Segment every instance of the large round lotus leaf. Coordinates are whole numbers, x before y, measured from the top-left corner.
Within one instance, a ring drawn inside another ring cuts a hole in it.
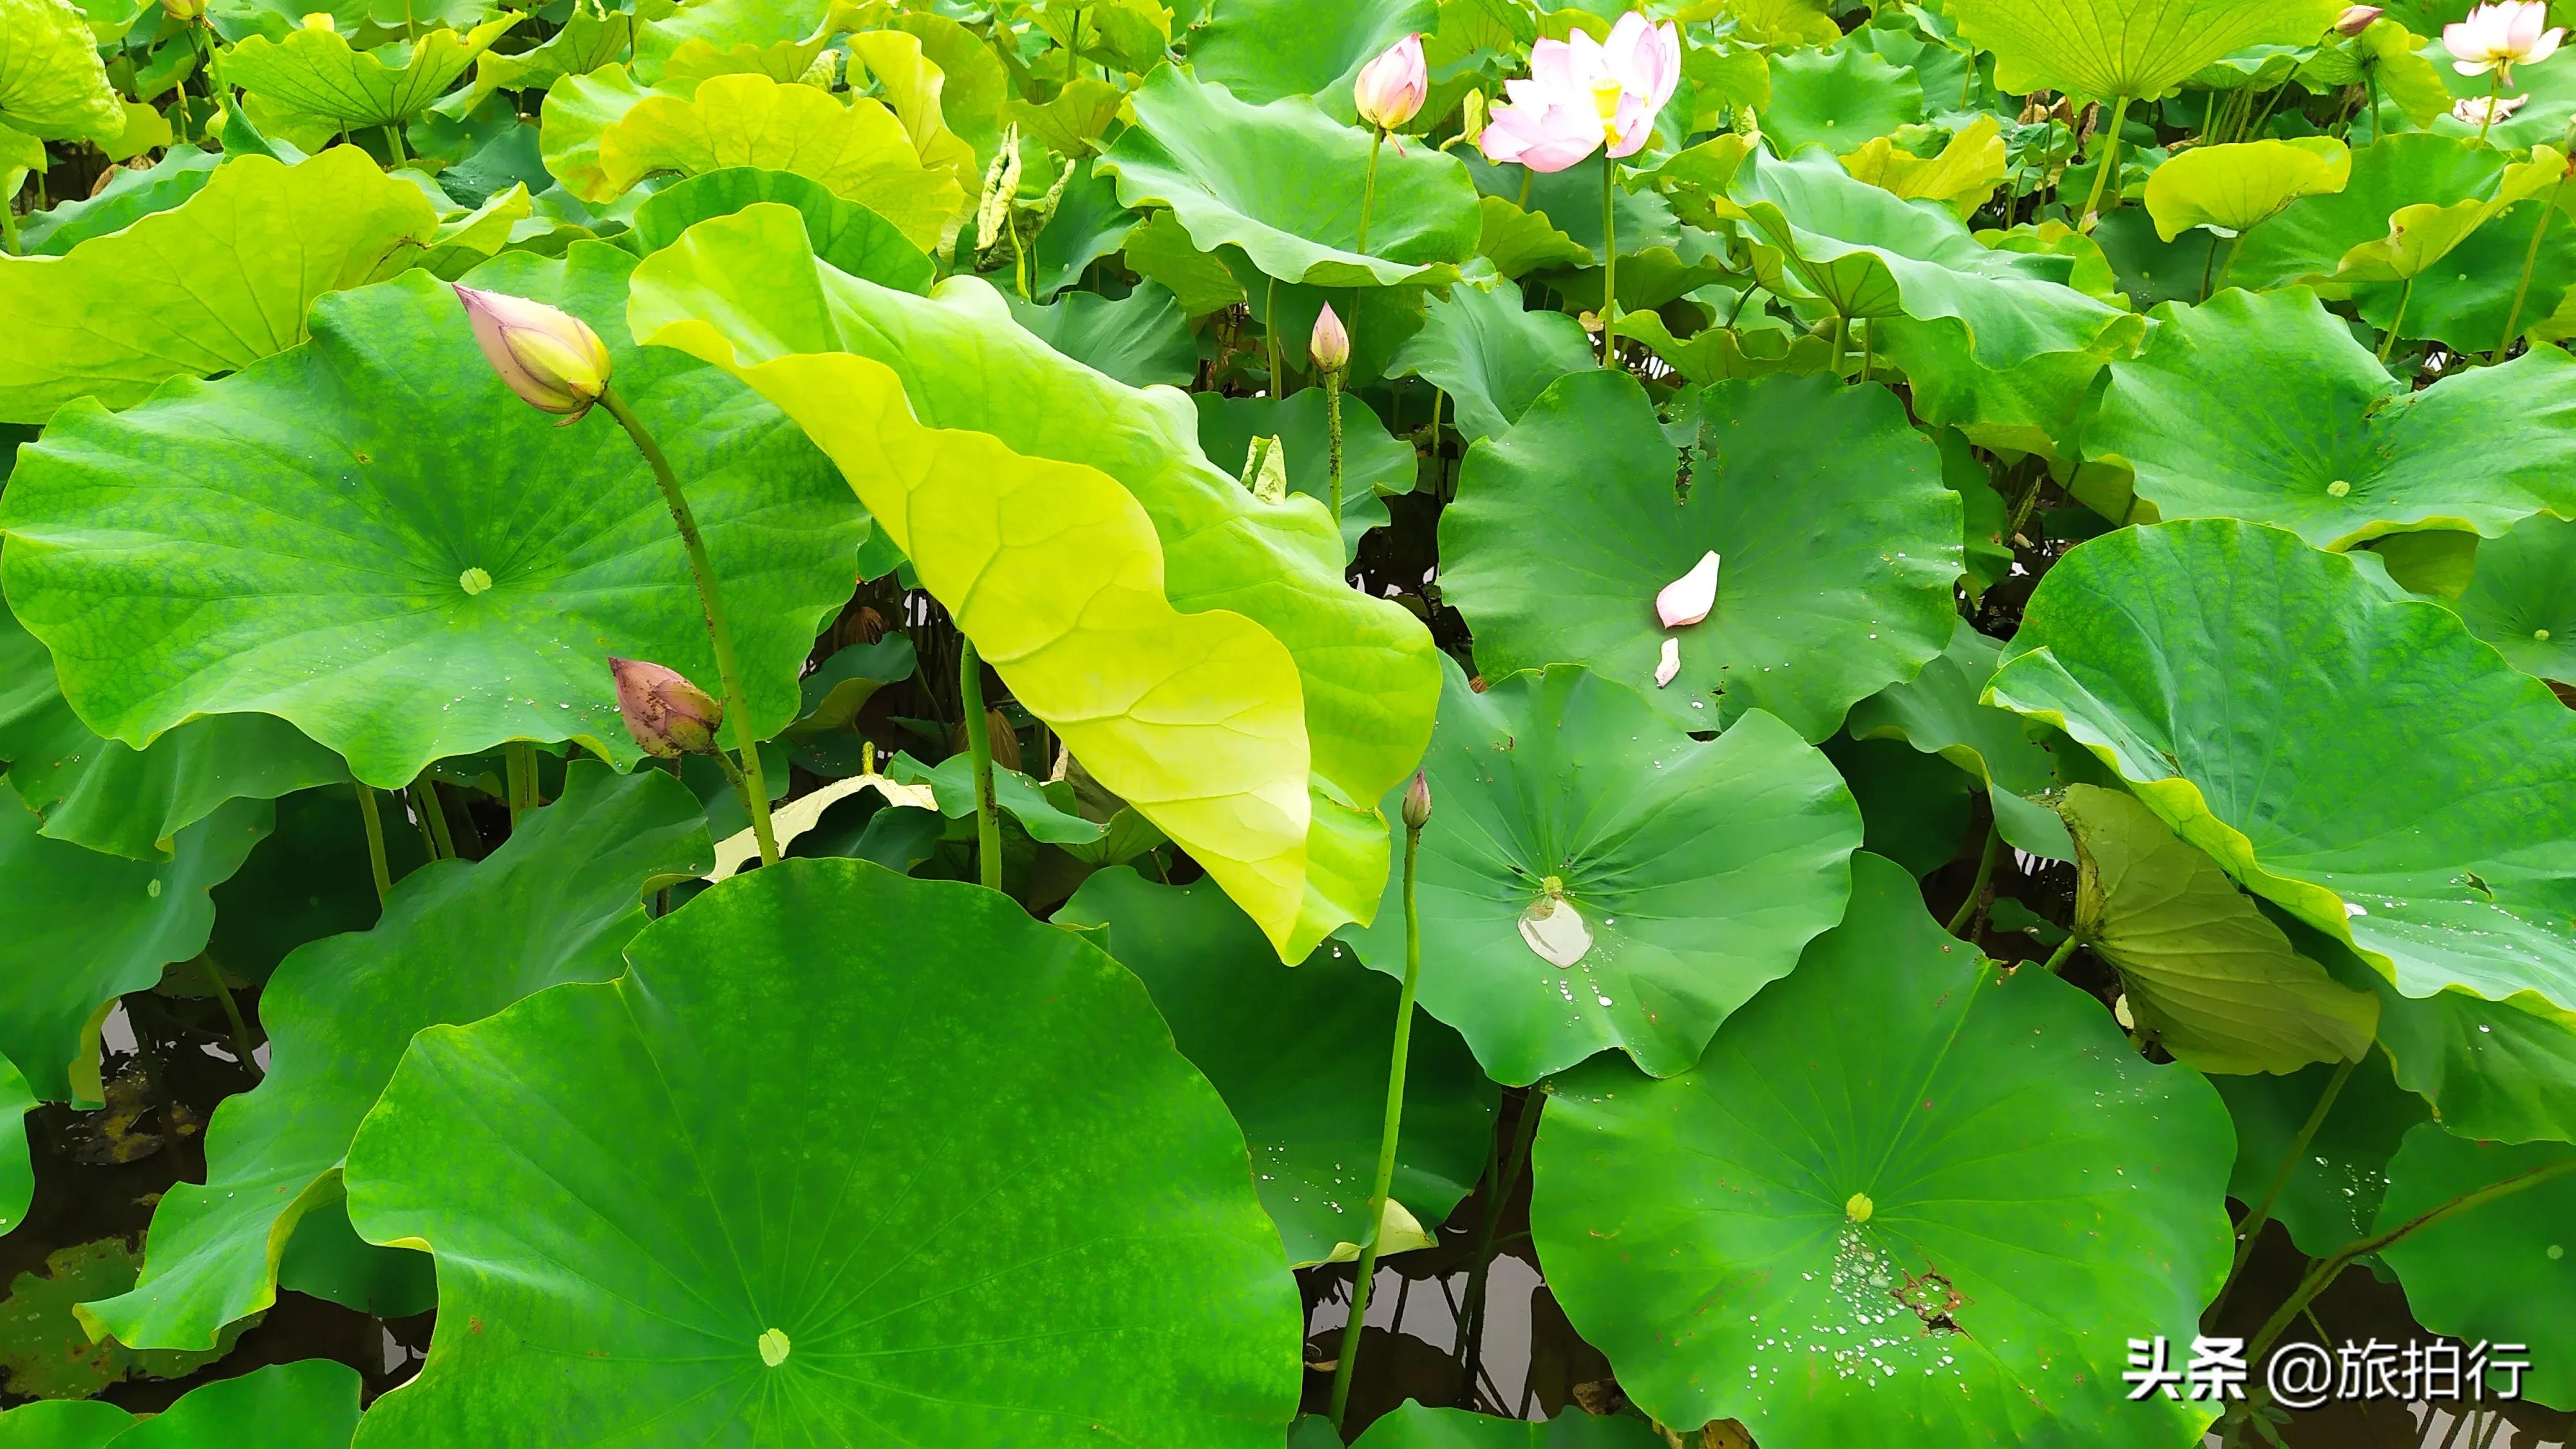
[[[1481,224],[1474,184],[1458,160],[1426,145],[1381,150],[1365,254],[1358,249],[1360,211],[1348,189],[1316,178],[1359,174],[1368,165],[1369,133],[1334,121],[1307,99],[1292,97],[1257,106],[1238,99],[1221,84],[1203,84],[1175,66],[1160,69],[1128,98],[1138,123],[1120,136],[1096,167],[1116,176],[1119,200],[1128,208],[1169,207],[1200,252],[1236,245],[1263,274],[1286,282],[1338,287],[1451,282],[1476,251]]]
[[[434,29],[410,45],[400,66],[389,65],[378,54],[354,48],[349,40],[330,28],[296,27],[280,41],[254,34],[223,53],[222,80],[289,114],[328,122],[326,129],[340,131],[396,125],[425,110],[521,17],[513,14],[487,21],[468,31]]]
[[[794,859],[721,882],[635,939],[618,982],[547,991],[481,1024],[424,1031],[359,1134],[347,1166],[352,1220],[371,1240],[423,1242],[440,1255],[442,1312],[423,1376],[375,1405],[361,1434],[368,1447],[592,1440],[797,1446],[863,1435],[871,1443],[1274,1449],[1297,1406],[1301,1313],[1276,1230],[1256,1199],[1244,1140],[1214,1088],[1178,1054],[1142,983],[1074,933],[1031,920],[1006,896],[960,883],[915,881],[860,861]]]
[[[2538,347],[2499,367],[2466,369],[2418,392],[2398,383],[2304,287],[2270,293],[2230,290],[2195,308],[2168,304],[2155,312],[2160,324],[2136,359],[2115,362],[2097,423],[2084,437],[2089,457],[2122,461],[2135,473],[2135,492],[2167,518],[2233,517],[2290,529],[2317,548],[2342,549],[2394,532],[2451,528],[2495,536],[2536,512],[2576,517],[2576,361],[2556,347]]]
[[[1454,411],[1452,425],[1467,444],[1508,431],[1535,398],[1559,377],[1593,366],[1593,352],[1580,323],[1560,312],[1526,310],[1521,288],[1508,280],[1486,288],[1459,286],[1428,300],[1425,326],[1398,349],[1387,367],[1388,376],[1418,376],[1446,394]]]
[[[2060,788],[2052,754],[2024,721],[2009,711],[1980,703],[1980,697],[1997,666],[2004,645],[1962,620],[1955,625],[1947,648],[1911,680],[1890,686],[1852,707],[1847,728],[1856,739],[1899,738],[1921,751],[1936,753],[1986,783],[1996,825],[2008,843],[2026,852],[2062,860],[2073,859],[2072,845],[2058,813],[2041,799]]]
[[[1436,30],[1440,18],[1434,0],[1220,0],[1206,24],[1191,31],[1187,50],[1191,69],[1202,80],[1225,85],[1238,98],[1256,105],[1295,95],[1310,95],[1345,120],[1353,114],[1351,90],[1360,67],[1408,35]]]
[[[104,1444],[115,1449],[233,1449],[256,1442],[263,1449],[348,1449],[360,1421],[360,1375],[351,1366],[325,1358],[264,1366],[239,1376],[207,1382],[183,1395],[161,1412],[142,1419]]]
[[[1914,674],[1949,642],[1956,619],[1952,590],[1962,558],[1959,497],[1943,486],[1938,455],[1883,388],[1844,388],[1831,379],[1776,377],[1704,388],[1697,441],[1677,453],[1638,382],[1620,371],[1594,370],[1563,377],[1532,403],[1515,429],[1471,448],[1439,529],[1443,596],[1474,628],[1478,664],[1488,675],[1575,661],[1642,692],[1668,718],[1705,731],[1757,707],[1778,716],[1811,741],[1833,734],[1851,703]],[[1714,609],[1701,624],[1661,629],[1654,598],[1713,551],[1721,556]],[[1678,639],[1680,671],[1666,689],[1653,684],[1666,638]]]
[[[1801,947],[1840,917],[1849,889],[1847,861],[1863,837],[1859,812],[1830,762],[1769,714],[1747,713],[1714,742],[1695,741],[1621,685],[1571,666],[1505,678],[1479,694],[1453,662],[1426,764],[1435,813],[1423,836],[1417,890],[1423,938],[1420,1003],[1464,1034],[1490,1077],[1519,1086],[1615,1046],[1658,1076],[1686,1069],[1727,1014],[1796,964]],[[1399,976],[1405,964],[1399,881],[1391,878],[1373,927],[1346,933],[1372,968]],[[1540,955],[1533,913],[1589,942],[1587,948]]]
[[[0,1237],[17,1228],[32,1201],[34,1178],[24,1120],[25,1113],[36,1106],[38,1101],[20,1070],[4,1056],[0,1056]]]
[[[967,194],[952,167],[925,167],[902,122],[883,102],[865,96],[846,103],[824,90],[751,73],[708,78],[686,99],[665,93],[646,93],[602,132],[598,144],[598,182],[578,192],[589,202],[610,202],[648,174],[669,170],[693,177],[726,168],[753,167],[805,175],[845,200],[864,206],[892,224],[916,249],[933,250],[952,234]]]
[[[1863,145],[1923,119],[1923,89],[1910,69],[1900,69],[1867,50],[1845,46],[1827,50],[1796,50],[1772,58],[1769,66],[1773,103],[1759,112],[1762,130],[1782,156],[1819,146],[1838,156],[1859,150]]]
[[[2547,679],[2576,685],[2576,522],[2536,514],[2477,548],[2474,577],[2458,598],[2448,603],[2473,633],[2486,641],[2520,670]]]
[[[2356,1059],[2370,1049],[2380,1011],[2375,995],[2338,984],[2320,964],[2307,959],[2205,853],[2174,835],[2146,806],[2117,791],[2079,783],[2066,788],[2063,809],[2078,852],[2079,876],[2074,925],[2087,946],[2119,971],[2137,1030],[2183,1062],[2211,1073],[2289,1072],[2311,1062]]]
[[[1859,856],[1850,915],[1726,1025],[1695,1070],[1667,1081],[1642,1081],[1618,1062],[1595,1063],[1556,1081],[1535,1152],[1534,1238],[1558,1301],[1639,1406],[1667,1424],[1737,1418],[1766,1447],[1981,1443],[2159,1449],[2195,1442],[2215,1409],[2187,1402],[2128,1402],[2120,1377],[2130,1336],[2190,1336],[2231,1257],[2224,1193],[2233,1146],[2223,1105],[2195,1071],[2143,1062],[2095,999],[2042,970],[2006,976],[1927,916],[1913,880],[1891,863]]]
[[[1303,1267],[1355,1252],[1362,1239],[1382,1127],[1398,987],[1394,981],[1363,968],[1348,946],[1331,940],[1295,968],[1281,965],[1256,927],[1209,882],[1178,888],[1149,882],[1129,868],[1094,873],[1055,918],[1056,923],[1107,927],[1103,947],[1144,981],[1179,1048],[1214,1084],[1250,1143],[1257,1189],[1284,1242],[1291,1265]],[[1391,1196],[1423,1226],[1436,1228],[1475,1184],[1486,1165],[1498,1096],[1457,1034],[1417,1007],[1410,1050],[1404,1120]]]
[[[1953,0],[1945,12],[1965,40],[1996,55],[1995,83],[2002,92],[2018,95],[2049,88],[2107,102],[2115,97],[2154,98],[2225,56],[2258,44],[2313,45],[2342,12],[2337,0]]]
[[[0,124],[39,137],[110,143],[121,137],[127,125],[122,103],[106,77],[98,48],[81,9],[67,0],[12,0],[0,9]]]
[[[2253,229],[2302,197],[2340,191],[2349,180],[2353,160],[2347,146],[2329,136],[2286,140],[2271,139],[2198,147],[2176,154],[2148,177],[2143,200],[2161,239],[2169,241],[2190,228],[2205,226],[2231,236]]]
[[[1667,1442],[1642,1419],[1592,1415],[1573,1408],[1549,1422],[1530,1422],[1481,1415],[1458,1409],[1428,1407],[1409,1400],[1371,1425],[1352,1449],[1656,1449]]]
[[[0,879],[10,883],[0,894],[0,1051],[21,1070],[40,1099],[97,1101],[99,1025],[115,996],[153,986],[168,963],[190,960],[203,949],[215,917],[208,890],[230,876],[271,826],[274,807],[266,800],[233,799],[177,834],[167,860],[138,860],[104,854],[38,835],[39,823],[6,779],[0,779]]]
[[[1158,284],[1146,281],[1123,298],[1112,299],[1096,293],[1074,292],[1042,305],[1005,295],[1015,322],[1062,354],[1132,387],[1160,384],[1187,388],[1199,370],[1199,346],[1173,293]]]
[[[1862,849],[1900,863],[1920,879],[1978,846],[1968,837],[1977,791],[1974,778],[1945,759],[1916,752],[1901,741],[1889,739],[1852,739],[1836,735],[1819,746],[1843,778],[1860,809],[1864,825]]]
[[[100,1449],[136,1423],[132,1413],[103,1400],[53,1399],[36,1401],[0,1413],[0,1442],[12,1449]]]
[[[2293,1161],[2292,1149],[2338,1067],[2322,1063],[2288,1075],[2230,1075],[2211,1078],[2227,1105],[2236,1130],[2237,1157],[2228,1194],[2248,1206],[2264,1201],[2286,1165],[2292,1169],[2271,1211],[2303,1253],[2320,1258],[2369,1233],[2387,1184],[2387,1166],[2409,1128],[2428,1119],[2426,1102],[2396,1084],[2386,1055],[2373,1051],[2355,1067],[2304,1150]]]
[[[1301,959],[1337,925],[1367,915],[1385,880],[1385,828],[1373,805],[1413,767],[1437,704],[1436,652],[1423,626],[1399,605],[1349,589],[1329,519],[1310,498],[1261,502],[1199,453],[1196,409],[1177,391],[1128,388],[1065,359],[1010,322],[1006,305],[981,281],[953,277],[925,301],[846,277],[815,262],[794,212],[761,205],[700,226],[638,269],[631,315],[645,334],[735,370],[812,430],[934,594],[946,602],[1024,707],[1056,727],[1093,776],[1181,844],[1262,927],[1286,959]]]
[[[821,183],[792,172],[744,166],[711,171],[659,189],[634,210],[630,235],[640,252],[647,254],[675,242],[690,226],[709,217],[731,214],[758,202],[773,202],[792,206],[800,212],[817,255],[841,271],[905,291],[925,294],[938,274],[934,262],[891,223],[861,205],[842,199]]]
[[[1852,319],[1907,318],[1963,333],[1968,354],[1980,367],[2013,368],[2044,355],[2126,345],[2144,329],[2142,320],[2068,285],[2076,264],[2071,257],[1988,248],[1945,208],[1933,202],[1908,201],[1850,175],[1830,153],[1784,160],[1751,156],[1737,172],[1718,213],[1740,219],[1754,232],[1755,273],[1773,290]]]
[[[0,421],[42,423],[75,397],[94,396],[111,409],[140,401],[168,378],[237,371],[306,339],[307,308],[320,294],[364,283],[390,253],[407,244],[426,244],[437,228],[437,214],[417,186],[382,174],[373,160],[355,147],[336,147],[290,167],[261,155],[233,158],[184,203],[54,257],[0,258],[0,312],[14,319],[16,344],[0,357]],[[171,266],[170,257],[189,257],[191,265]]]
[[[203,1348],[223,1326],[274,1302],[276,1261],[305,1210],[338,1196],[336,1169],[415,1032],[434,1024],[475,1021],[549,985],[610,979],[623,967],[618,953],[645,921],[639,900],[649,888],[704,871],[710,850],[702,817],[687,789],[657,769],[622,777],[586,762],[568,772],[563,798],[525,817],[507,842],[481,863],[439,862],[400,879],[376,928],[317,941],[280,964],[260,1000],[272,1054],[262,1083],[218,1106],[208,1132],[206,1182],[173,1185],[155,1209],[142,1276],[130,1293],[83,1305],[83,1318],[131,1345]]]
[[[1272,438],[1283,452],[1287,491],[1329,502],[1329,414],[1323,388],[1304,389],[1284,399],[1194,393],[1192,400],[1198,411],[1198,443],[1212,465],[1240,476],[1255,438]],[[1345,558],[1355,558],[1363,534],[1390,521],[1384,496],[1412,491],[1419,475],[1419,458],[1412,446],[1391,436],[1368,405],[1347,392],[1342,401],[1344,492],[1342,530]]]
[[[568,428],[515,400],[484,360],[448,287],[419,274],[327,299],[314,313],[315,342],[211,384],[182,383],[123,415],[78,405],[21,453],[0,517],[11,536],[0,564],[24,625],[50,647],[72,705],[108,735],[141,745],[198,714],[281,715],[379,787],[405,786],[432,760],[516,739],[574,740],[623,765],[641,756],[617,714],[607,655],[658,660],[712,686],[718,677],[679,538],[639,453],[604,414]],[[758,733],[771,734],[796,717],[796,674],[820,622],[849,595],[864,519],[796,426],[718,371],[628,343],[620,311],[632,256],[603,244],[578,244],[564,261],[511,254],[474,272],[475,285],[552,301],[585,318],[608,342],[621,392],[657,431],[688,492],[718,569]]]
[[[2042,578],[1987,699],[2060,726],[2122,776],[2156,814],[2248,888],[2359,952],[2409,997],[2459,986],[2493,1001],[2517,998],[2566,1020],[2576,990],[2576,718],[2538,681],[2513,669],[2441,607],[2396,595],[2343,556],[2315,551],[2285,531],[2221,519],[2124,529],[2072,549]]]
[[[50,654],[0,602],[0,759],[21,802],[43,818],[40,835],[135,859],[167,859],[174,835],[234,798],[270,799],[347,776],[343,762],[278,718],[261,715],[213,716],[178,726],[145,751],[92,734],[60,695]]]
[[[2562,1350],[2576,1340],[2576,1147],[2558,1141],[2512,1146],[2468,1140],[2427,1121],[2411,1129],[2388,1167],[2388,1183],[2374,1230],[2385,1233],[2450,1200],[2508,1180],[2529,1177],[2533,1185],[2453,1215],[2399,1239],[2381,1254],[2405,1289],[2410,1312],[2428,1331],[2474,1342],[2525,1344],[2528,1351],[2495,1355],[2529,1362],[2520,1396],[2561,1409],[2576,1409],[2576,1370]],[[2490,1372],[2489,1389],[2504,1388],[2508,1376]]]

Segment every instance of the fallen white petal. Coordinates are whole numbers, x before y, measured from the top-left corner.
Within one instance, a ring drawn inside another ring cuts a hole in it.
[[[1663,642],[1658,666],[1655,675],[1655,682],[1658,689],[1666,687],[1678,673],[1680,667],[1679,640],[1667,637]]]
[[[1576,907],[1561,898],[1546,896],[1534,902],[1519,916],[1518,927],[1524,942],[1540,957],[1561,968],[1569,968],[1579,963],[1591,948],[1593,937]]]
[[[1674,628],[1695,624],[1705,619],[1713,608],[1721,560],[1718,553],[1710,551],[1687,573],[1665,586],[1657,595],[1656,606],[1663,627]]]

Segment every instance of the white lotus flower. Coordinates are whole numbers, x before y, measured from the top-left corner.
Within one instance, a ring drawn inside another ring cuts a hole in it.
[[[1520,916],[1518,926],[1522,938],[1533,952],[1557,967],[1570,968],[1578,964],[1589,951],[1594,940],[1587,924],[1572,903],[1555,894],[1548,894],[1533,902]]]
[[[1679,639],[1667,637],[1662,643],[1660,659],[1655,674],[1655,682],[1658,689],[1667,687],[1678,673],[1680,666]]]
[[[2442,38],[2446,49],[2455,57],[2454,67],[2460,74],[2475,76],[2494,70],[2503,83],[2510,84],[2513,65],[2541,63],[2556,51],[2564,34],[2563,28],[2545,28],[2548,8],[2545,0],[2505,0],[2479,6],[2462,21],[2445,27]]]
[[[1698,623],[1705,619],[1713,608],[1721,560],[1718,553],[1710,550],[1688,572],[1665,586],[1656,596],[1656,606],[1663,627],[1670,629]]]

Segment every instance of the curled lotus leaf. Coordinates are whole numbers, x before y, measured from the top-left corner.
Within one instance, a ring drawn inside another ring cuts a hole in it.
[[[463,31],[447,28],[432,30],[404,48],[400,64],[390,64],[378,52],[359,50],[334,29],[298,26],[281,41],[262,35],[249,36],[224,54],[221,70],[225,82],[292,116],[326,119],[338,131],[398,125],[425,110],[523,17],[507,13]]]
[[[2349,182],[2352,160],[2348,147],[2330,137],[2306,137],[2287,140],[2270,139],[2196,147],[2173,156],[2148,178],[2143,199],[2161,238],[2169,242],[2189,228],[2204,225],[2225,235],[2242,235],[2303,197],[2339,191]]]

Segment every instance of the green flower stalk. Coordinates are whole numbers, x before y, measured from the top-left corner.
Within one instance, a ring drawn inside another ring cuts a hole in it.
[[[1310,356],[1321,376],[1327,396],[1329,510],[1338,540],[1343,510],[1343,433],[1341,419],[1342,384],[1350,360],[1351,346],[1349,334],[1328,302],[1322,309],[1310,337]]]

